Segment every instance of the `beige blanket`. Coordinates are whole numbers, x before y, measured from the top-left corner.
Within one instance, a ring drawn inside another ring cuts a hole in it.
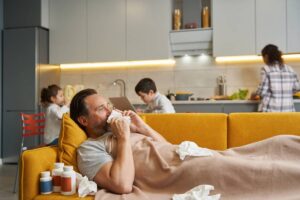
[[[97,200],[170,200],[175,193],[183,193],[200,184],[208,184],[213,185],[215,189],[212,194],[221,193],[221,200],[261,200],[265,199],[280,200],[300,200],[300,137],[296,136],[278,136],[262,141],[241,147],[230,149],[223,151],[213,151],[213,156],[209,157],[186,157],[183,162],[175,152],[176,146],[171,144],[152,141],[151,139],[135,134],[132,137],[132,144],[135,167],[135,178],[134,187],[132,193],[123,195],[119,195],[111,193],[103,189],[98,191],[95,198]],[[113,148],[113,144],[108,148]]]

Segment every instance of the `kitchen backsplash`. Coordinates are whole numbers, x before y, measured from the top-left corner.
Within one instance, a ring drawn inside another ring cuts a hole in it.
[[[159,91],[165,95],[169,89],[171,92],[182,91],[189,91],[194,93],[194,97],[210,97],[217,94],[217,77],[225,74],[227,82],[227,94],[229,95],[241,88],[248,88],[250,92],[254,91],[259,83],[260,79],[260,69],[263,65],[263,63],[221,64],[216,64],[212,58],[207,56],[201,56],[197,57],[182,57],[176,59],[176,67],[152,68],[116,69],[109,70],[105,69],[94,70],[67,70],[69,71],[62,70],[61,75],[61,86],[64,87],[69,84],[74,85],[82,84],[86,88],[94,88],[100,93],[107,97],[114,96],[120,96],[121,87],[112,83],[117,79],[123,79],[126,84],[126,94],[133,103],[143,103],[135,93],[134,88],[138,81],[145,77],[150,77],[155,81]],[[300,62],[286,63],[293,67],[300,77]]]

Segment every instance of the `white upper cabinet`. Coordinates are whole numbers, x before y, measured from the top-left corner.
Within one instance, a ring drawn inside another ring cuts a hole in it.
[[[88,41],[87,48],[88,62],[98,62],[115,61],[126,60],[125,54],[126,34],[125,30],[126,30],[125,24],[126,20],[126,1],[122,0],[87,0],[87,35]]]
[[[164,59],[169,58],[170,51],[168,34],[171,29],[171,0],[166,0],[162,1],[158,0],[82,0],[50,0],[50,64],[71,63],[94,62],[125,61],[126,60],[137,60]]]
[[[286,30],[286,0],[256,0],[256,54],[260,54],[261,50],[265,45],[269,44],[273,44],[279,47],[279,48],[284,54],[286,51],[286,41],[287,37]]]
[[[127,56],[127,60],[143,60],[164,59],[169,58],[170,54],[169,39],[169,32],[171,29],[172,20],[171,17],[171,0],[127,0],[127,46],[126,50]]]
[[[214,25],[213,34],[213,55],[216,56],[248,55],[255,53],[255,0],[213,0],[213,27]]]
[[[287,53],[300,52],[300,26],[299,22],[300,16],[300,1],[298,0],[217,0],[213,0],[213,21],[214,27],[213,36],[213,50],[214,56],[224,56],[247,55],[251,55],[260,54],[263,47],[268,44],[276,44],[283,53]]]
[[[87,62],[87,41],[86,6],[86,1],[82,0],[50,0],[49,3],[50,10],[49,15],[49,36],[50,56],[49,54],[51,64],[70,63],[83,62]]]
[[[300,53],[300,1],[298,0],[287,0],[287,53]]]

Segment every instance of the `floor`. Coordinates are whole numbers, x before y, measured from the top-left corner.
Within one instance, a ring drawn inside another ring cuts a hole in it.
[[[13,164],[8,164],[10,165],[4,164],[6,165],[0,165],[0,199],[3,200],[16,200],[18,199],[18,195],[17,193],[13,193],[13,189],[15,177],[16,169],[17,165]]]

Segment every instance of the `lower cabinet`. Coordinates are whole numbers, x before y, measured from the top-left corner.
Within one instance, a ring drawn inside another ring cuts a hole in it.
[[[257,112],[259,103],[257,102],[247,102],[243,103],[239,102],[233,102],[227,103],[223,102],[223,104],[220,100],[220,102],[206,103],[193,103],[195,104],[188,103],[183,103],[175,102],[177,103],[172,105],[175,107],[176,113],[227,113],[227,114],[235,112]],[[295,106],[296,112],[300,112],[300,101],[298,101],[294,102]],[[135,104],[133,105],[137,108],[143,109],[147,108],[145,104]]]

